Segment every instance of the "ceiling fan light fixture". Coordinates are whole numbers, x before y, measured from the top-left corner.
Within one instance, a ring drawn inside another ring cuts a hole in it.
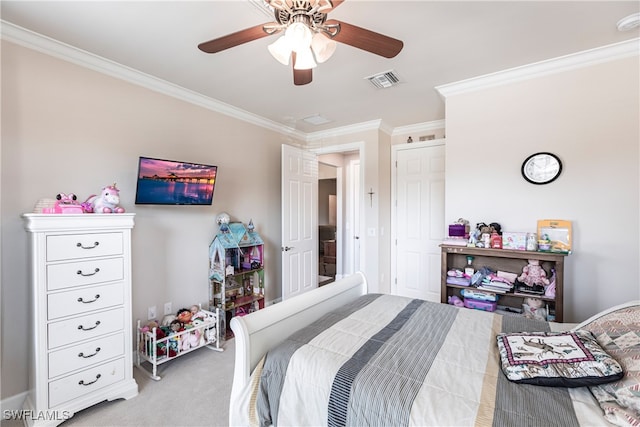
[[[280,37],[273,43],[268,46],[268,50],[275,59],[284,65],[288,65],[292,50],[288,40],[285,36]]]
[[[285,37],[290,45],[292,50],[298,53],[303,50],[308,49],[311,44],[312,39],[313,35],[309,27],[305,24],[301,22],[294,22],[286,29],[284,37]]]
[[[324,35],[320,33],[316,33],[312,38],[311,47],[315,56],[315,58],[318,63],[322,63],[328,60],[332,56],[336,49],[337,45],[335,41],[330,39]]]
[[[198,44],[197,48],[206,53],[212,54],[259,39],[278,34],[282,37],[268,45],[268,50],[277,61],[285,65],[293,64],[293,83],[297,86],[309,84],[312,80],[312,68],[330,59],[334,53],[339,42],[385,58],[394,58],[402,49],[404,45],[402,41],[382,34],[341,21],[328,18],[328,14],[345,1],[343,0],[246,0],[253,6],[273,17],[273,21],[253,26]]]
[[[315,68],[317,65],[313,57],[312,49],[308,47],[306,49],[296,52],[296,56],[294,64],[294,70],[305,70]]]

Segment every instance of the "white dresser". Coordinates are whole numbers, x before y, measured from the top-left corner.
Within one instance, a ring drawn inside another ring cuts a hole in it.
[[[24,214],[25,228],[29,232],[31,324],[30,328],[32,336],[29,364],[29,392],[24,407],[31,416],[26,418],[27,425],[52,426],[58,425],[78,411],[102,401],[120,398],[130,399],[138,394],[138,387],[133,377],[131,299],[131,232],[135,214]]]

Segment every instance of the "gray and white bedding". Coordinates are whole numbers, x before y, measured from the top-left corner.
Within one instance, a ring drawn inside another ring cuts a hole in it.
[[[434,426],[553,426],[606,425],[601,409],[586,387],[570,389],[511,383],[501,372],[496,337],[499,332],[549,331],[552,324],[512,316],[508,316],[383,294],[367,294],[299,331],[268,353],[258,365],[237,406],[243,408],[241,423],[245,425],[312,426],[322,425]]]

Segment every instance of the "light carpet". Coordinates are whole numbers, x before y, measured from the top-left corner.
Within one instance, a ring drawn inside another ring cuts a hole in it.
[[[121,399],[99,403],[75,414],[72,418],[61,424],[62,427],[141,426],[227,426],[229,401],[233,377],[235,346],[234,339],[226,340],[223,352],[212,351],[206,348],[199,349],[159,366],[159,375],[163,378],[156,382],[134,367],[133,373],[139,388],[139,395],[128,400]]]

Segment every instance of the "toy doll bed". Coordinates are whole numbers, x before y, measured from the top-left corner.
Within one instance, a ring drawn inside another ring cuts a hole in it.
[[[460,426],[464,425],[533,426],[609,425],[607,419],[621,425],[634,425],[640,404],[633,391],[640,388],[632,363],[622,364],[626,372],[624,380],[590,388],[596,393],[600,387],[599,401],[594,398],[589,387],[548,387],[510,382],[501,371],[501,357],[496,340],[497,334],[527,331],[553,331],[568,329],[567,325],[542,322],[389,295],[367,294],[366,280],[360,272],[331,284],[243,317],[231,319],[231,327],[235,335],[236,354],[234,378],[230,402],[230,425],[365,425]],[[638,360],[640,308],[633,304],[633,311],[596,316],[578,327],[590,329],[598,336],[614,322],[618,334],[633,334],[634,338],[628,337],[626,350],[635,345],[635,360]],[[617,347],[611,342],[606,350],[615,353]],[[616,392],[632,396],[625,402]]]

